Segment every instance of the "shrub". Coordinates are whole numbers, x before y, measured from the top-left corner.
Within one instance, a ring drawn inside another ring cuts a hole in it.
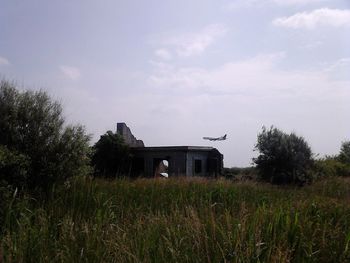
[[[326,177],[345,176],[350,176],[350,164],[347,164],[342,162],[337,159],[339,158],[326,157],[326,158],[315,161],[315,163],[313,169],[317,177]]]
[[[340,152],[339,157],[338,157],[341,162],[343,163],[350,164],[350,141],[345,141],[344,143],[343,141],[341,147]]]
[[[111,131],[107,131],[104,135],[101,136],[98,142],[94,145],[93,149],[92,164],[94,167],[94,175],[97,176],[113,178],[123,175],[129,174],[130,164],[131,158],[129,148],[124,142],[123,138],[119,135]]]
[[[43,91],[21,91],[17,90],[14,84],[4,80],[0,82],[0,144],[8,150],[3,150],[12,161],[8,164],[6,169],[17,169],[14,164],[20,163],[24,163],[24,160],[28,160],[28,166],[24,167],[23,164],[19,169],[25,168],[26,186],[30,189],[39,188],[46,191],[54,182],[66,180],[64,179],[78,174],[83,168],[88,166],[89,162],[87,158],[89,136],[86,135],[83,126],[64,126],[64,119],[62,115],[62,107],[58,102],[54,101]],[[11,179],[13,184],[17,185],[21,180],[17,181]],[[13,171],[21,177],[20,171]]]
[[[312,153],[310,148],[304,138],[298,136],[293,133],[287,134],[276,128],[271,127],[268,131],[264,126],[262,132],[258,134],[257,143],[254,150],[258,150],[260,154],[257,158],[253,158],[253,161],[256,165],[261,179],[276,184],[288,184],[292,183],[303,184],[311,181],[311,177],[308,171],[312,164]]]
[[[225,178],[237,180],[251,180],[256,179],[256,168],[254,167],[233,167],[229,168],[224,168],[223,171],[223,175]]]
[[[17,152],[10,151],[6,146],[0,145],[0,180],[4,184],[8,184],[13,185],[17,187],[21,187],[25,186],[27,177],[27,171],[30,162],[28,157],[24,155]]]
[[[1,234],[4,223],[5,216],[7,212],[8,208],[11,198],[11,186],[6,183],[8,182],[0,180],[0,236]],[[1,261],[1,252],[0,254],[0,263]],[[1,251],[1,246],[0,248],[0,253]]]

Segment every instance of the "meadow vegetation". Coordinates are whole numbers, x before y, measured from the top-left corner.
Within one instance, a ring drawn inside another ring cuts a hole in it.
[[[321,158],[315,158],[305,139],[292,133],[288,134],[273,127],[269,129],[263,128],[257,139],[256,149],[259,153],[254,167],[242,168],[225,168],[223,177],[215,179],[186,178],[154,179],[131,179],[132,154],[120,136],[110,131],[106,132],[94,146],[89,147],[89,137],[81,125],[66,125],[60,103],[54,101],[43,91],[19,91],[13,83],[3,80],[0,84],[0,262],[215,262],[350,262],[350,141],[343,141],[338,155]]]
[[[135,180],[119,179],[112,181],[82,177],[67,181],[65,185],[53,188],[49,199],[33,198],[29,196],[13,196],[8,205],[0,244],[5,262],[350,262],[350,180],[343,178],[330,178],[306,187],[276,186],[251,182],[237,183],[228,180],[188,179],[139,179]]]

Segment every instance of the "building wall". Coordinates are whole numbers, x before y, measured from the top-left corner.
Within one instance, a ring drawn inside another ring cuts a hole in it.
[[[148,151],[146,146],[146,148],[135,148],[133,153],[135,158],[138,160],[142,159],[143,164],[143,168],[142,175],[139,170],[140,175],[151,177],[155,176],[155,166],[162,160],[168,160],[168,176],[216,176],[221,173],[222,157],[220,153],[216,154],[211,151],[174,151],[176,150],[169,151],[162,149],[158,151]],[[196,161],[197,163],[197,172],[196,169]]]
[[[144,170],[143,175],[147,177],[153,177],[154,175],[156,162],[163,160],[168,160],[168,172],[169,176],[186,176],[186,153],[184,152],[165,151],[157,152],[149,152],[140,150],[134,152],[134,157],[139,158],[144,158]]]
[[[137,176],[143,175],[141,176],[151,177],[155,176],[156,165],[162,160],[168,160],[168,176],[216,176],[221,173],[223,165],[223,155],[216,149],[211,147],[191,146],[179,146],[157,147],[144,147],[144,144],[142,140],[137,140],[131,132],[130,128],[124,123],[117,123],[117,133],[121,135],[124,139],[125,143],[131,147],[132,153],[134,155],[132,167],[133,174]]]
[[[137,140],[136,138],[131,132],[130,128],[124,123],[117,123],[117,133],[120,134],[123,138],[126,144],[130,146],[131,147],[144,147],[144,144],[142,140]]]
[[[207,174],[207,168],[208,152],[188,152],[187,155],[187,175],[190,176],[206,176]],[[201,167],[200,172],[197,172],[195,171],[196,161],[200,161],[201,163]]]

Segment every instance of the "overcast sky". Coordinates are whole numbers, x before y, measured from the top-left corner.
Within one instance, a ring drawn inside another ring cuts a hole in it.
[[[262,126],[275,126],[286,132],[295,132],[305,138],[310,144],[314,153],[322,155],[338,153],[341,142],[350,138],[350,0],[150,0],[146,1],[126,0],[0,0],[0,76],[15,81],[21,87],[47,90],[51,96],[61,101],[68,121],[85,125],[94,143],[106,130],[116,130],[116,122],[126,122],[136,137],[143,140],[147,146],[176,145],[205,145],[217,147],[224,155],[225,166],[243,166],[250,165],[257,134],[261,131]],[[223,142],[210,142],[202,140],[203,136],[220,136],[228,133],[228,140]]]

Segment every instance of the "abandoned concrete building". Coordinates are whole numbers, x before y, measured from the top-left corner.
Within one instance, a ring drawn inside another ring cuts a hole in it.
[[[132,174],[140,176],[151,177],[157,177],[163,172],[167,173],[169,177],[176,176],[208,176],[215,177],[221,174],[223,166],[223,155],[216,149],[212,147],[192,146],[172,146],[150,147],[145,147],[142,140],[137,140],[125,123],[117,123],[117,133],[121,135],[126,143],[130,146],[133,157],[132,166]],[[165,163],[169,164],[166,168]]]

